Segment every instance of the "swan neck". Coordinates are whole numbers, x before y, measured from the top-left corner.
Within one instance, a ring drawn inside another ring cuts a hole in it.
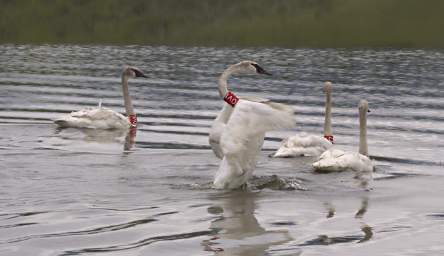
[[[128,76],[127,76],[123,74],[122,77],[122,87],[124,103],[126,114],[128,116],[136,114],[134,112],[134,111],[131,99],[129,92],[128,85]]]
[[[367,114],[366,110],[360,110],[359,116],[360,134],[359,149],[359,153],[363,155],[368,156],[367,134]]]
[[[218,89],[220,97],[224,98],[228,91],[228,86],[227,81],[230,76],[235,72],[235,66],[231,66],[225,70],[221,75],[219,78],[218,83]]]
[[[331,120],[332,116],[331,112],[332,102],[331,95],[331,91],[327,91],[326,93],[325,110],[324,130],[324,136],[332,136],[332,125]]]

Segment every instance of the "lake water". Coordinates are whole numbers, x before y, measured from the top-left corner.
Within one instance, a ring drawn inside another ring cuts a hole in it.
[[[444,223],[444,51],[427,50],[386,50],[189,48],[128,46],[78,46],[72,45],[40,46],[0,45],[0,255],[243,255],[444,255]],[[273,73],[273,77],[241,76],[230,80],[231,89],[241,95],[256,95],[292,105],[297,115],[297,128],[292,131],[277,131],[268,134],[255,174],[261,181],[276,176],[285,181],[293,181],[297,190],[288,190],[277,187],[253,187],[248,191],[220,191],[212,189],[210,185],[219,162],[208,146],[208,130],[223,103],[217,95],[217,76],[229,65],[244,59],[254,60]],[[357,151],[358,135],[357,103],[361,99],[368,99],[371,111],[368,121],[369,152],[377,165],[370,191],[360,189],[351,173],[315,174],[310,167],[315,158],[273,159],[266,157],[279,146],[282,138],[300,132],[322,135],[323,109],[322,83],[327,80],[333,81],[333,127],[337,148]],[[136,136],[132,138],[121,132],[67,129],[60,130],[50,121],[62,114],[88,106],[96,106],[101,98],[104,106],[123,112],[119,72],[124,64],[134,65],[144,71],[148,78],[130,80],[130,88],[139,121]]]

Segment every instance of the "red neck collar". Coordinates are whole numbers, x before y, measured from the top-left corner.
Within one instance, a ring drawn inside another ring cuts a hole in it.
[[[229,91],[228,91],[225,96],[224,99],[225,103],[226,102],[233,107],[238,103],[239,99],[235,94]]]
[[[136,114],[133,114],[128,116],[128,120],[131,126],[132,127],[136,127],[137,125],[137,118]]]
[[[328,140],[333,144],[334,143],[334,139],[333,135],[324,135],[324,138]]]

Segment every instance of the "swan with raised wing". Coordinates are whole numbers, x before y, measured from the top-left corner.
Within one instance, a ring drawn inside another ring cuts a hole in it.
[[[123,98],[127,117],[119,113],[107,108],[101,106],[101,104],[97,107],[88,107],[71,113],[54,120],[56,124],[63,128],[67,127],[80,128],[105,129],[126,129],[132,127],[136,127],[137,123],[137,117],[133,107],[128,87],[128,82],[129,78],[146,77],[141,70],[135,67],[125,66],[122,72],[121,80],[122,82]]]
[[[222,159],[213,183],[215,188],[220,189],[233,189],[246,185],[247,180],[251,177],[257,162],[257,157],[264,141],[265,132],[277,129],[289,129],[295,126],[295,122],[294,113],[292,108],[283,104],[271,102],[271,100],[254,97],[238,97],[232,92],[228,90],[227,79],[234,74],[250,73],[271,75],[255,62],[251,61],[243,61],[227,68],[220,77],[218,83],[219,95],[226,102],[223,108],[214,121],[210,132],[209,139],[210,144],[216,156]]]
[[[333,148],[326,151],[321,155],[318,161],[312,164],[315,170],[323,172],[342,171],[348,170],[352,170],[361,173],[369,173],[373,172],[374,168],[374,163],[368,156],[367,133],[367,112],[369,112],[368,103],[366,100],[361,100],[359,104],[359,123],[360,129],[359,152],[345,152],[341,150]]]
[[[324,86],[325,98],[326,96],[325,105],[324,134],[323,137],[316,135],[309,135],[303,134],[292,136],[288,138],[283,141],[281,146],[272,157],[288,157],[311,156],[318,156],[320,155],[331,147],[334,139],[332,132],[331,114],[332,100],[331,101],[332,86],[331,82],[325,82]]]

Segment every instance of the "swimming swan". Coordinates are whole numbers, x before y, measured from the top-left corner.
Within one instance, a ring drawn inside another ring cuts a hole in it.
[[[368,156],[367,133],[366,125],[367,121],[368,103],[366,100],[361,100],[359,104],[359,119],[360,129],[359,152],[351,153],[353,152],[345,152],[341,150],[335,149],[330,149],[323,153],[320,157],[318,161],[312,164],[315,170],[320,171],[326,172],[337,171],[352,170],[361,173],[369,173],[373,172],[374,168],[374,164]]]
[[[133,108],[128,88],[128,78],[146,77],[138,68],[127,66],[125,66],[122,73],[122,84],[123,96],[127,117],[110,109],[102,107],[100,102],[97,108],[90,107],[79,110],[63,116],[53,121],[61,127],[85,128],[102,129],[126,129],[132,127],[136,127],[137,123],[137,118]]]
[[[276,152],[272,157],[288,157],[311,156],[318,156],[330,148],[331,148],[333,141],[332,129],[331,120],[331,97],[332,87],[331,82],[325,82],[324,87],[324,91],[326,96],[325,107],[324,134],[324,138],[316,135],[307,135],[303,134],[290,137],[284,140],[280,148]]]
[[[295,124],[294,113],[292,108],[286,105],[272,102],[267,99],[252,97],[238,97],[232,92],[228,90],[227,79],[233,74],[248,73],[269,74],[255,62],[251,61],[244,61],[231,66],[223,72],[218,81],[218,88],[220,97],[224,99],[225,103],[222,110],[215,119],[212,126],[209,137],[209,142],[216,156],[222,159],[213,183],[215,188],[220,189],[233,189],[243,186],[251,176],[255,167],[257,161],[257,157],[264,141],[265,132],[277,129],[292,128]]]

